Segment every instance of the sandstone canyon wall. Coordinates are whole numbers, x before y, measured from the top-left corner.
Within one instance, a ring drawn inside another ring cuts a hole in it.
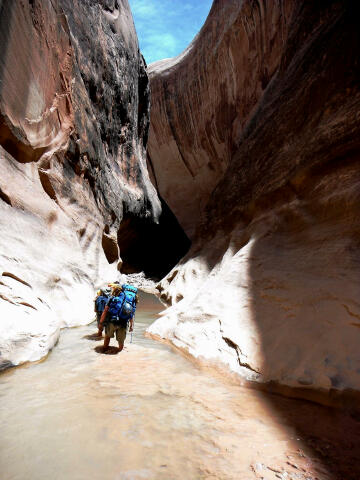
[[[188,49],[179,57],[155,63],[149,67],[152,93],[152,109],[148,158],[159,191],[193,241],[191,250],[158,286],[162,299],[170,305],[161,318],[150,327],[150,334],[165,338],[199,358],[224,365],[249,380],[302,389],[301,396],[320,390],[327,394],[360,389],[360,166],[360,94],[358,5],[349,1],[310,2],[287,0],[270,2],[250,0],[236,1],[215,0],[205,25]]]
[[[113,281],[119,269],[138,271],[143,265],[132,266],[126,259],[127,224],[137,222],[130,232],[132,241],[150,230],[153,237],[164,230],[164,222],[172,228],[181,230],[170,212],[165,212],[148,176],[145,151],[148,133],[150,100],[148,79],[127,0],[0,0],[0,206],[0,368],[41,358],[57,341],[60,328],[89,322],[93,317],[94,288],[107,281]]]

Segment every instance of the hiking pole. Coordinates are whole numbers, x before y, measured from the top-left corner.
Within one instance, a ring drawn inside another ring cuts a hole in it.
[[[133,335],[133,331],[129,332],[131,333],[131,338],[130,343],[132,343]],[[133,324],[133,328],[134,328],[135,316],[134,314]]]

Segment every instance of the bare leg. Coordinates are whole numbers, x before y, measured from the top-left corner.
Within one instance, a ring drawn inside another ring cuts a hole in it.
[[[102,314],[97,313],[97,325],[98,329],[97,334],[98,337],[102,337],[103,324],[100,323],[101,315]]]
[[[125,344],[119,341],[118,343],[119,347],[119,348],[120,353],[123,349],[124,345]]]
[[[104,343],[103,347],[105,351],[109,346],[110,340],[110,336],[109,338],[106,334],[104,338]]]

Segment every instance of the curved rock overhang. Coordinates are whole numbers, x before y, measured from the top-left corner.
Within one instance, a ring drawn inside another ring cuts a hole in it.
[[[359,5],[349,1],[316,2],[288,1],[270,2],[247,0],[242,2],[215,0],[206,23],[190,47],[177,58],[155,63],[149,67],[153,103],[149,141],[149,153],[160,192],[193,242],[191,250],[158,286],[162,296],[172,306],[151,328],[152,333],[166,338],[200,358],[222,363],[248,379],[298,389],[304,397],[317,390],[328,396],[360,390],[360,358],[358,354],[360,306],[358,299],[359,277],[359,164],[360,44],[357,22]]]

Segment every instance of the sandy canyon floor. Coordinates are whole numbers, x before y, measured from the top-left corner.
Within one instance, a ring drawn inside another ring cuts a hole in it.
[[[0,376],[1,424],[0,472],[3,479],[67,479],[138,480],[142,479],[171,480],[219,479],[224,480],[280,479],[287,480],[354,480],[360,478],[358,462],[360,451],[360,422],[341,412],[304,401],[292,400],[247,389],[195,365],[169,347],[144,337],[145,328],[153,321],[160,306],[150,295],[143,294],[136,320],[136,325],[132,344],[128,335],[125,351],[117,355],[101,355],[94,350],[102,343],[91,341],[85,337],[95,331],[95,325],[64,330],[58,344],[44,361],[9,370]]]

